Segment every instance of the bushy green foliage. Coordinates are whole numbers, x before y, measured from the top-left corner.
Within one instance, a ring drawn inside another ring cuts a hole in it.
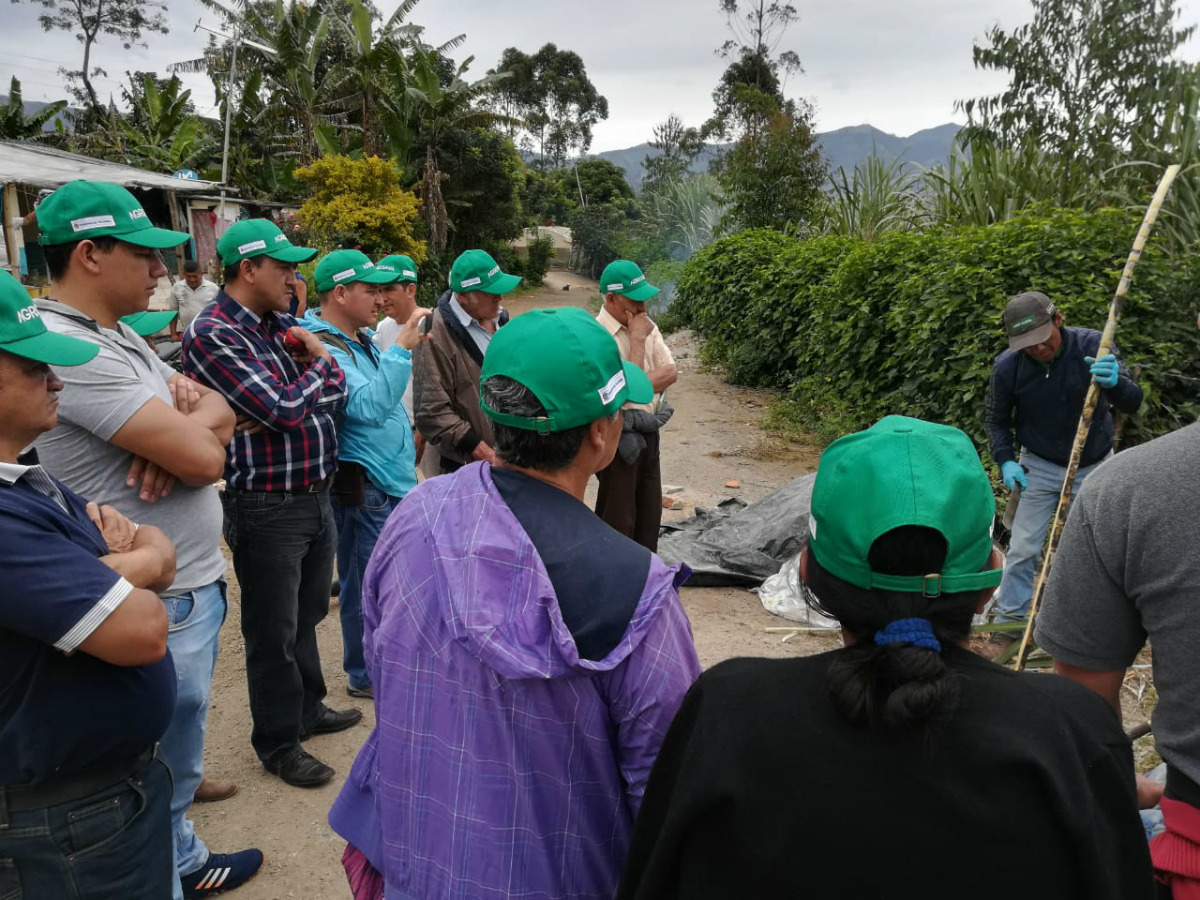
[[[295,171],[295,177],[305,184],[311,195],[302,205],[295,218],[308,238],[323,250],[358,245],[370,256],[375,257],[392,253],[405,253],[419,263],[426,255],[426,242],[416,238],[414,232],[419,216],[419,203],[413,193],[400,188],[400,173],[394,162],[373,157],[355,160],[342,156],[328,156]]]
[[[899,413],[957,425],[985,447],[984,401],[993,358],[1006,347],[999,316],[1008,298],[1026,289],[1044,290],[1062,308],[1067,324],[1100,329],[1140,218],[1136,213],[1112,209],[1091,212],[1039,209],[995,225],[885,234],[872,241],[831,236],[801,242],[768,230],[748,231],[716,242],[692,257],[679,281],[675,312],[708,337],[706,352],[738,382],[791,388],[796,404],[815,424],[832,418],[846,430],[868,426],[885,414]],[[1147,401],[1126,432],[1126,440],[1144,439],[1194,421],[1200,411],[1195,395],[1200,339],[1195,327],[1194,299],[1200,292],[1200,268],[1192,256],[1169,258],[1153,239],[1137,269],[1117,341],[1127,362],[1140,368]]]

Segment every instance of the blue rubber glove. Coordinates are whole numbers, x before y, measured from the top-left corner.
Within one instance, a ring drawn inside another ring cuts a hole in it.
[[[1020,484],[1022,491],[1028,487],[1027,476],[1022,466],[1018,463],[1014,461],[1009,461],[1002,464],[1001,471],[1003,481],[1005,485],[1010,492],[1015,489],[1016,484]]]
[[[1119,378],[1119,365],[1115,356],[1111,353],[1097,359],[1090,357],[1085,357],[1085,362],[1090,364],[1090,371],[1098,385],[1105,389],[1111,389],[1117,385]]]

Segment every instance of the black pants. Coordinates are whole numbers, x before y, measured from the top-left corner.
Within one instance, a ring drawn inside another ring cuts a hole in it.
[[[656,551],[662,512],[662,488],[660,468],[660,442],[658,432],[645,434],[646,447],[633,464],[626,464],[618,454],[608,466],[598,473],[599,487],[595,512],[611,527],[652,551]]]
[[[264,762],[300,748],[300,732],[308,729],[323,712],[326,693],[315,628],[328,614],[336,548],[336,530],[327,489],[317,493],[254,492],[229,489],[224,492],[225,538],[233,554],[234,569],[241,589],[241,628],[244,639],[250,707],[253,724],[251,740],[258,757]]]

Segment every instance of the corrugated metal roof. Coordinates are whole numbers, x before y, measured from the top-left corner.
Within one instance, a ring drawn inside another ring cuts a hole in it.
[[[7,141],[0,141],[0,184],[13,182],[45,188],[56,188],[68,182],[79,179],[113,182],[128,187],[163,189],[186,193],[211,192],[220,186],[215,182],[183,179],[33,144]]]

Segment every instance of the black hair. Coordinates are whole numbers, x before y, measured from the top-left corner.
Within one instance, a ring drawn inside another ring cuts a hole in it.
[[[63,244],[49,245],[42,245],[42,250],[51,280],[58,280],[66,275],[71,257],[75,250],[83,240]],[[88,238],[102,253],[111,253],[120,241],[117,237],[109,235]]]
[[[560,471],[570,465],[578,454],[589,428],[589,424],[546,434],[493,422],[496,455],[512,466],[546,472]],[[518,382],[505,376],[494,376],[482,384],[482,400],[491,408],[503,414],[532,418],[546,415],[546,410],[533,392]]]
[[[261,254],[259,256],[251,257],[247,260],[243,260],[224,266],[223,271],[223,284],[229,284],[234,282],[238,279],[240,272],[240,265],[242,261],[248,261],[257,268],[261,266],[266,258],[266,256]]]
[[[195,260],[187,260],[184,264],[183,268],[185,272],[192,273],[201,271],[199,263]]]
[[[824,614],[836,617],[856,641],[836,653],[826,673],[826,688],[836,709],[849,722],[874,729],[912,729],[933,727],[951,718],[958,704],[960,687],[957,678],[946,664],[944,653],[968,636],[979,593],[975,591],[925,598],[918,594],[859,589],[829,573],[809,551],[804,591],[809,604]],[[884,575],[911,576],[942,571],[947,551],[946,539],[936,530],[921,526],[905,526],[886,532],[874,541],[867,556],[871,570]],[[942,648],[941,652],[906,644],[875,645],[874,633],[897,619],[911,616],[927,619]]]

